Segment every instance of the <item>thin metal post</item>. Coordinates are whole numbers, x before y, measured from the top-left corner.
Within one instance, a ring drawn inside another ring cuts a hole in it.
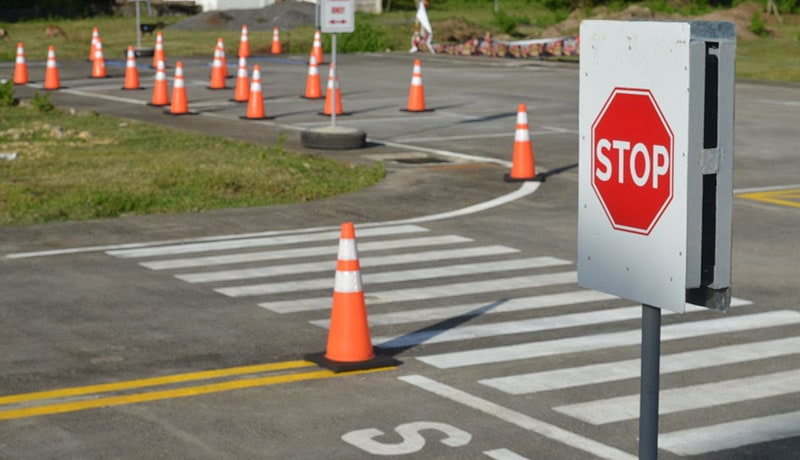
[[[337,34],[333,32],[332,37],[332,69],[331,74],[333,81],[333,92],[331,100],[332,101],[331,116],[331,126],[334,127],[336,126],[337,93],[336,90],[338,89],[337,70]]]
[[[141,27],[140,6],[141,0],[136,0],[135,3],[136,22],[137,42],[137,49],[141,48]]]
[[[643,305],[642,316],[641,374],[640,389],[639,447],[639,460],[656,460],[658,456],[658,428],[659,394],[661,309],[648,305]]]

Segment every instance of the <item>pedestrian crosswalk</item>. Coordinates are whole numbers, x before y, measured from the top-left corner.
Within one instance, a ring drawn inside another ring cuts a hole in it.
[[[572,402],[555,397],[551,412],[593,425],[630,422],[638,417],[638,394],[618,394],[605,398],[594,398],[593,387],[639,378],[640,361],[623,352],[620,360],[608,360],[607,352],[639,350],[641,308],[610,295],[578,288],[574,262],[544,254],[529,254],[498,241],[483,243],[462,235],[439,232],[417,225],[357,226],[358,249],[374,344],[384,349],[405,349],[403,356],[451,373],[468,367],[472,376],[478,366],[487,366],[486,375],[474,379],[482,387],[508,398],[566,390],[584,395]],[[800,436],[800,369],[793,368],[800,354],[800,312],[788,305],[783,309],[736,308],[727,315],[703,313],[708,311],[688,305],[687,312],[661,327],[661,341],[681,345],[681,349],[662,354],[662,376],[710,370],[712,378],[661,389],[661,413],[686,419],[670,424],[681,428],[661,435],[660,448],[677,455],[694,455]],[[134,261],[146,269],[164,273],[182,282],[207,286],[212,295],[248,299],[273,315],[301,314],[314,325],[327,329],[339,232],[335,229],[316,229],[307,231],[266,233],[209,240],[111,250],[108,255]],[[496,375],[498,364],[548,359],[537,371]],[[692,411],[722,409],[707,427],[697,424]],[[746,366],[750,374],[716,377],[715,370]],[[795,404],[758,408],[758,402],[786,398]],[[788,360],[782,369],[761,364],[776,360]],[[732,307],[749,306],[749,301],[733,298]],[[738,404],[748,404],[740,417],[735,409]],[[584,356],[598,352],[596,361]]]

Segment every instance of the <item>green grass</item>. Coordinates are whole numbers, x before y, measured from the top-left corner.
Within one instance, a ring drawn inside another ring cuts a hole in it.
[[[784,24],[772,23],[767,24],[768,35],[745,40],[739,40],[737,44],[736,71],[737,77],[750,79],[795,82],[800,82],[800,21],[798,17],[784,16]]]
[[[16,160],[0,159],[0,225],[16,225],[71,220],[114,217],[130,214],[189,212],[219,208],[257,206],[319,199],[368,187],[382,179],[384,171],[380,163],[370,167],[355,166],[341,162],[288,152],[281,144],[267,148],[212,136],[173,131],[165,128],[89,113],[71,114],[57,110],[43,112],[30,105],[0,108],[0,144],[3,152],[19,152]]]

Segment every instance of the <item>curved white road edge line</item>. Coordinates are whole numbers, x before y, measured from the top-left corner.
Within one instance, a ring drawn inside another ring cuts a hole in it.
[[[228,235],[138,243],[83,247],[20,253],[12,253],[4,256],[8,259],[17,259],[94,252],[99,252],[113,250],[141,248],[154,246],[189,243],[229,240],[258,237],[308,233],[338,229],[340,226],[328,226],[324,227],[306,228],[296,230],[272,231],[246,234]],[[427,222],[463,216],[483,211],[506,204],[531,194],[539,188],[541,182],[525,182],[516,191],[487,201],[456,210],[435,214],[405,219],[361,224],[356,224],[355,228],[368,228],[381,226]]]

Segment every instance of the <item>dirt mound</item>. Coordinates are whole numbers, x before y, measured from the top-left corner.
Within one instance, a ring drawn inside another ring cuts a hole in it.
[[[611,11],[606,7],[602,6],[593,9],[589,18],[581,8],[573,11],[566,20],[543,31],[540,37],[559,37],[576,35],[579,31],[580,23],[583,19],[599,19],[622,20],[638,19],[669,20],[683,19],[717,21],[729,21],[736,24],[737,36],[741,38],[750,38],[755,36],[749,29],[753,15],[762,8],[757,2],[741,3],[733,8],[726,10],[718,10],[708,14],[696,17],[684,17],[678,14],[653,13],[648,7],[634,4],[630,5],[625,9],[618,11]]]
[[[240,30],[245,23],[250,31],[270,31],[276,26],[283,30],[288,30],[298,26],[315,24],[316,7],[313,3],[299,1],[277,3],[258,9],[252,9],[217,11],[197,14],[171,26],[167,29],[190,30]]]
[[[452,18],[442,21],[438,21],[432,24],[434,32],[434,39],[438,42],[464,42],[470,39],[484,36],[486,30],[475,24],[470,23],[462,18]]]

